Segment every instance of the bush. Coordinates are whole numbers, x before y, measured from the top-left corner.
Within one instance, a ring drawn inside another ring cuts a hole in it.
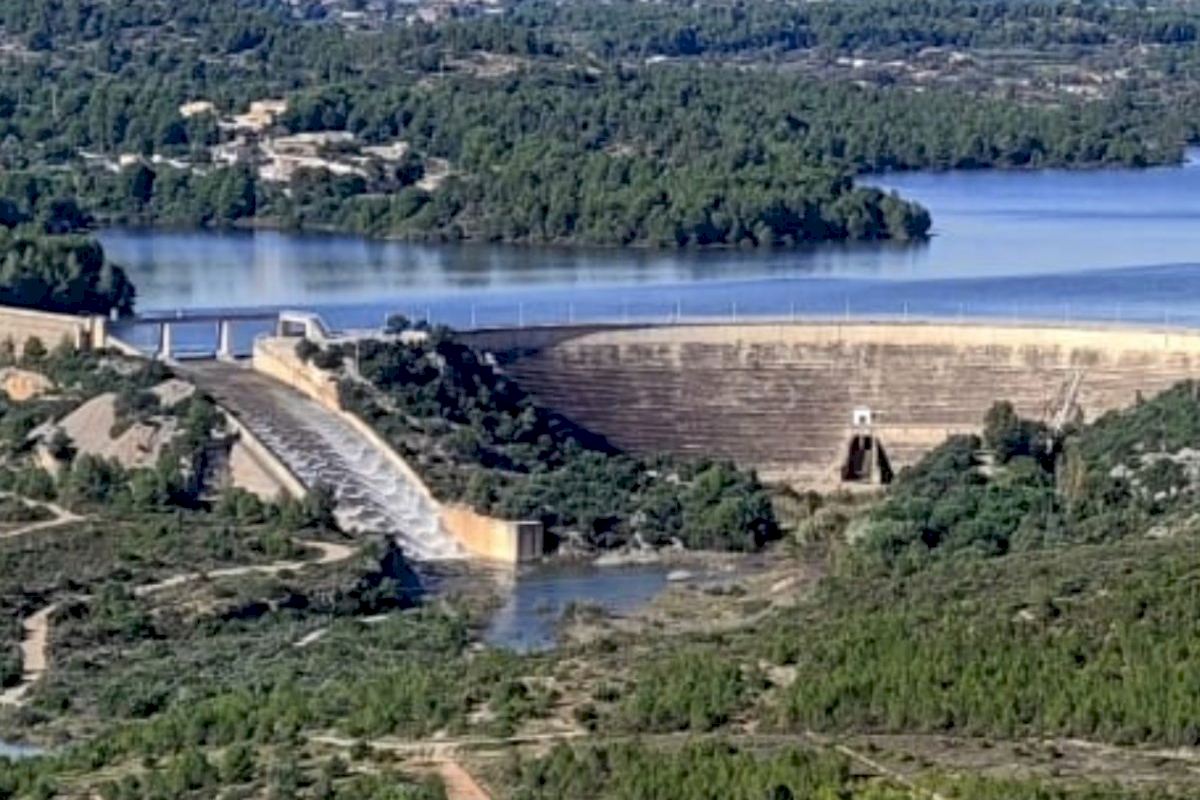
[[[736,661],[726,659],[706,650],[691,649],[642,667],[635,675],[635,689],[620,703],[617,720],[621,726],[637,732],[709,731],[726,724],[760,686],[746,677]]]

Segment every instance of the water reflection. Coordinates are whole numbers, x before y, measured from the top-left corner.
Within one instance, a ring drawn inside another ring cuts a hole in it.
[[[522,570],[511,584],[504,603],[493,615],[484,634],[484,640],[491,645],[527,652],[551,649],[556,643],[558,626],[564,611],[573,603],[597,606],[612,614],[627,614],[648,603],[666,587],[668,570],[660,565],[649,565],[601,568],[589,565],[542,565]]]
[[[440,246],[273,232],[182,232],[107,230],[101,236],[114,259],[126,265],[139,288],[141,309],[299,306],[320,311],[339,327],[375,326],[394,311],[462,327],[579,322],[588,320],[665,322],[676,319],[738,319],[750,316],[1012,317],[1193,325],[1200,283],[1200,168],[1181,167],[1138,171],[917,173],[876,178],[877,183],[924,202],[935,213],[935,236],[925,245],[828,245],[797,250],[693,252],[543,248],[480,245]]]

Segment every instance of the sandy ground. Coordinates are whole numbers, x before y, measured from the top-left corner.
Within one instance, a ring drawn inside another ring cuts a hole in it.
[[[17,706],[23,704],[25,696],[33,684],[40,680],[48,668],[48,651],[49,621],[51,616],[57,608],[56,603],[37,611],[23,622],[24,638],[20,646],[23,665],[23,674],[20,683],[0,694],[0,705],[9,706]]]
[[[0,387],[13,401],[22,402],[41,396],[52,391],[56,388],[54,383],[51,379],[40,373],[16,368],[0,369]]]
[[[116,460],[125,468],[154,467],[161,450],[174,438],[176,427],[174,420],[166,420],[160,425],[135,423],[115,438],[110,435],[116,419],[116,394],[106,393],[93,398],[74,410],[60,421],[57,426],[66,433],[79,452]]]
[[[442,760],[433,765],[443,784],[447,800],[492,800],[491,795],[483,789],[470,773],[459,763],[453,760]]]

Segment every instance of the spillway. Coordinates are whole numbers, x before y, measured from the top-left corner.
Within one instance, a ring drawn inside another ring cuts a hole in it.
[[[186,375],[243,423],[309,488],[324,483],[335,491],[337,521],[347,532],[378,532],[393,535],[410,558],[423,561],[458,559],[466,556],[461,546],[442,529],[435,504],[350,424],[292,388],[242,366],[220,362],[198,362],[185,365]]]

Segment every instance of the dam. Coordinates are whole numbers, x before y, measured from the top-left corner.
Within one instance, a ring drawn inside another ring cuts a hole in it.
[[[985,412],[998,400],[1009,400],[1022,416],[1060,425],[1073,420],[1089,421],[1200,374],[1200,331],[1012,322],[848,321],[768,321],[638,324],[550,325],[469,330],[457,334],[462,341],[484,351],[542,404],[627,452],[728,460],[758,470],[763,478],[819,490],[887,483],[893,475],[954,434],[979,432]],[[215,346],[206,351],[211,363],[192,362],[185,370],[248,425],[307,484],[335,479],[350,526],[395,528],[412,551],[433,559],[458,556],[461,544],[490,556],[501,541],[504,559],[528,557],[541,549],[517,523],[482,518],[461,507],[439,506],[399,457],[341,410],[334,386],[295,361],[291,336],[326,336],[326,329],[314,313],[277,313],[276,333],[255,340],[253,370],[235,364],[226,331],[236,316],[217,319]],[[36,331],[47,341],[66,339],[80,346],[126,346],[97,321],[14,310],[0,317],[0,336],[20,340]],[[149,319],[148,325],[162,328],[165,320]]]
[[[978,432],[985,412],[997,400],[1010,400],[1021,415],[1046,421],[1089,420],[1200,373],[1200,334],[1185,331],[1025,324],[844,322],[555,327],[479,331],[464,335],[469,342],[492,352],[503,369],[543,402],[571,420],[607,437],[614,446],[636,453],[663,451],[683,456],[721,458],[758,469],[765,478],[826,490],[872,476],[855,467],[865,446],[879,455],[875,481],[916,460],[951,434]]]

